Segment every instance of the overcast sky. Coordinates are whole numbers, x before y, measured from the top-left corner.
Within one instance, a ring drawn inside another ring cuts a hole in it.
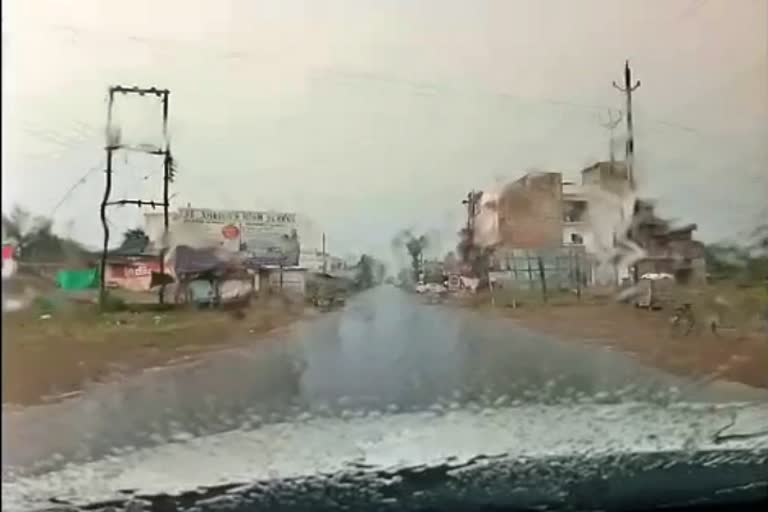
[[[495,0],[133,0],[18,0],[3,2],[3,212],[18,203],[42,215],[54,214],[57,230],[96,245],[101,237],[97,206],[103,189],[103,147],[107,86],[114,84],[168,87],[171,91],[170,129],[179,171],[173,203],[215,208],[284,209],[304,213],[327,232],[331,252],[387,251],[394,232],[404,227],[440,232],[447,249],[463,218],[461,199],[470,188],[484,188],[534,169],[563,172],[573,180],[585,165],[608,156],[608,132],[599,123],[607,108],[622,108],[624,99],[610,84],[620,78],[627,57],[642,86],[635,92],[637,165],[643,193],[659,200],[660,214],[699,224],[698,236],[706,241],[740,237],[758,221],[768,189],[768,0]],[[149,195],[161,165],[123,155],[117,159],[118,196]],[[122,117],[142,138],[160,125],[156,102],[118,102]],[[125,209],[113,213],[116,230],[138,223],[137,211]]]

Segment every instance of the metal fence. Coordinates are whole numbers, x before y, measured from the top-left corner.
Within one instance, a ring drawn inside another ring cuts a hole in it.
[[[563,247],[555,249],[529,250],[521,249],[509,249],[496,253],[493,258],[492,271],[488,274],[496,288],[511,288],[516,290],[537,291],[575,290],[579,292],[590,284],[592,273],[592,265],[590,259],[582,247]]]

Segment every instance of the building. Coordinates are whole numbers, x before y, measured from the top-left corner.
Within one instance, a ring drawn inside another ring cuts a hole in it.
[[[582,185],[586,187],[597,187],[618,196],[626,196],[632,192],[629,177],[629,173],[625,162],[621,161],[600,161],[582,170],[581,173]]]
[[[650,201],[638,200],[635,206],[633,219],[629,232],[629,238],[638,244],[646,255],[634,264],[634,280],[648,273],[666,273],[674,276],[677,282],[683,284],[706,283],[706,265],[704,245],[693,239],[693,233],[697,228],[697,224],[690,224],[678,227],[671,226],[669,222],[656,216],[654,206]]]
[[[321,250],[302,249],[300,253],[299,262],[299,266],[311,272],[320,272],[333,273],[337,271],[345,269],[347,265],[345,261],[341,258],[327,253],[323,254]]]
[[[298,266],[290,267],[286,267],[267,265],[260,268],[259,273],[259,280],[260,282],[258,286],[260,293],[277,293],[302,298],[306,295],[306,276],[307,270]]]
[[[626,167],[623,162],[599,162],[581,171],[581,184],[564,181],[560,172],[530,173],[504,187],[498,193],[483,193],[474,219],[476,244],[492,247],[491,268],[506,269],[511,261],[525,261],[537,251],[556,261],[578,258],[579,263],[578,274],[585,277],[588,283],[615,283],[623,276],[614,263],[615,246],[624,229],[625,219],[631,219],[632,196]]]
[[[503,188],[496,199],[496,214],[498,221],[498,228],[497,244],[508,248],[529,249],[560,246],[562,238],[562,174],[553,172],[537,172],[527,174],[518,180],[509,184]]]
[[[152,278],[154,273],[160,273],[160,264],[158,256],[154,255],[140,255],[130,256],[112,255],[107,258],[105,274],[105,282],[108,287],[117,287],[138,292],[151,290],[153,286]]]

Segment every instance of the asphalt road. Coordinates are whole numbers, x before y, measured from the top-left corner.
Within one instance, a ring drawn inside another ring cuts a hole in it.
[[[627,356],[571,341],[561,341],[525,329],[506,319],[483,316],[469,310],[442,305],[431,305],[388,285],[354,297],[344,309],[301,323],[248,346],[214,353],[190,364],[152,370],[121,381],[89,386],[82,395],[59,403],[3,411],[3,472],[43,473],[73,463],[96,460],[128,448],[150,447],[197,436],[311,417],[359,417],[363,415],[464,409],[473,410],[530,404],[623,403],[629,401],[664,403],[677,400],[709,402],[764,400],[765,392],[739,386],[694,383],[638,364]]]

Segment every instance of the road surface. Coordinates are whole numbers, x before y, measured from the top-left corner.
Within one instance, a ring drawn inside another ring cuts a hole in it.
[[[112,456],[124,449],[158,446],[194,437],[312,417],[353,418],[363,415],[466,409],[470,411],[529,404],[625,403],[631,401],[662,403],[677,400],[708,402],[763,400],[766,392],[735,385],[697,383],[642,366],[621,354],[572,341],[564,342],[524,329],[508,319],[488,317],[466,309],[425,303],[419,296],[407,294],[391,286],[383,286],[354,297],[343,309],[303,322],[250,345],[211,354],[189,364],[154,369],[118,382],[91,385],[79,396],[57,403],[3,411],[3,469],[6,474],[41,474],[67,465]]]

